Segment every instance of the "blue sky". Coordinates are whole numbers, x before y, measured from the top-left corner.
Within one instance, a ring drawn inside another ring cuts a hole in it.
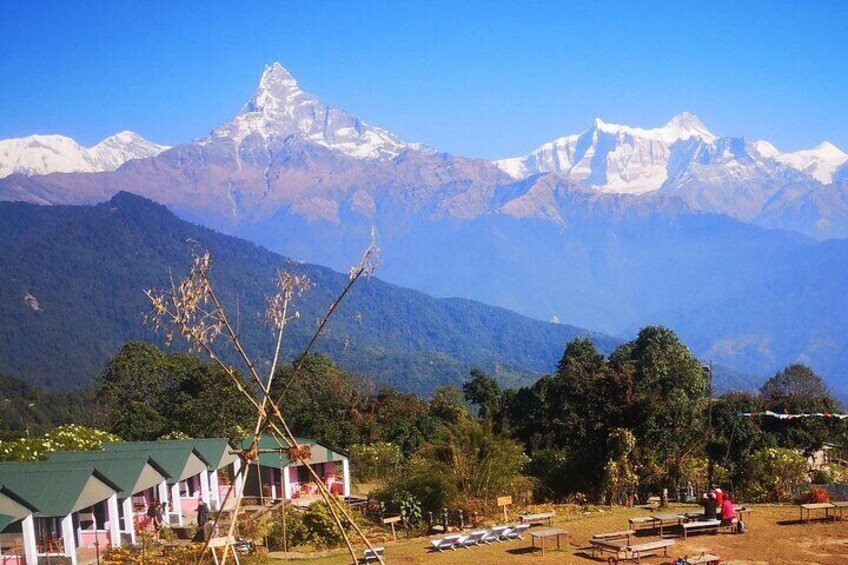
[[[848,150],[848,2],[438,2],[303,2],[2,2],[0,15],[0,138],[39,133],[63,133],[89,145],[118,130],[131,129],[154,141],[173,144],[204,135],[216,125],[230,118],[250,95],[265,64],[277,60],[326,103],[346,109],[405,138],[459,154],[491,158],[520,154],[553,137],[586,129],[594,117],[646,128],[661,124],[683,109],[697,114],[715,134],[769,139],[783,151],[812,146],[826,139]]]

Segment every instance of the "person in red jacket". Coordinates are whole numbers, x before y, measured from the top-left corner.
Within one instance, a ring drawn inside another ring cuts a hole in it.
[[[718,508],[721,509],[723,501],[724,495],[724,494],[721,488],[715,488],[713,492],[715,493],[716,499],[716,503]]]
[[[731,500],[729,496],[725,494],[723,497],[723,501],[721,507],[721,525],[730,525],[734,522],[735,516],[735,511]]]

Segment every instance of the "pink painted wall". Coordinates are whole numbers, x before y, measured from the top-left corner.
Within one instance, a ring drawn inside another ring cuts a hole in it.
[[[95,540],[99,541],[100,548],[104,548],[109,547],[109,534],[105,531],[99,531],[83,530],[80,535],[82,544],[81,547],[95,547]]]

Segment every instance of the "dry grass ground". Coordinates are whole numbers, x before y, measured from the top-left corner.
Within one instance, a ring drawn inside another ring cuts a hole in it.
[[[699,554],[704,551],[716,552],[731,564],[738,565],[817,564],[824,565],[845,565],[848,561],[848,520],[841,522],[816,521],[806,524],[799,523],[798,507],[789,505],[754,505],[745,535],[723,534],[707,534],[691,536],[686,542],[679,538],[670,553],[671,558],[654,557],[642,561],[650,564],[669,563],[678,556]],[[471,563],[520,565],[575,564],[589,565],[607,561],[590,557],[587,541],[592,534],[627,529],[629,517],[649,515],[644,509],[616,509],[611,511],[565,516],[560,514],[553,525],[566,530],[571,534],[571,543],[561,551],[546,550],[545,555],[531,551],[529,537],[525,536],[526,540],[446,552],[442,554],[428,552],[428,541],[424,538],[385,543],[387,563],[394,565],[462,565]],[[350,560],[343,552],[328,556],[308,560],[317,565],[341,565]],[[270,564],[283,563],[279,560],[269,560]],[[685,507],[688,512],[693,507]]]

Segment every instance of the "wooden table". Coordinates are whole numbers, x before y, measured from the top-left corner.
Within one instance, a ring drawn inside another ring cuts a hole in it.
[[[655,527],[659,527],[659,534],[662,539],[663,535],[663,530],[664,526],[679,526],[684,522],[689,520],[685,515],[683,515],[672,513],[660,513],[651,515]]]
[[[825,520],[831,519],[830,518],[829,510],[837,507],[833,504],[828,502],[829,503],[817,503],[801,504],[800,506],[801,522],[809,522],[811,518],[810,519],[810,514],[812,510],[825,510]],[[807,520],[804,519],[804,513],[805,509],[807,512]]]
[[[561,536],[565,536],[567,544],[569,539],[569,533],[564,530],[556,528],[539,528],[539,529],[527,531],[531,537],[531,547],[536,549],[535,540],[537,537],[540,541],[540,548],[543,556],[545,548],[544,541],[547,538],[556,537],[557,549],[561,549],[560,538]]]
[[[843,511],[848,508],[848,501],[836,501],[832,502],[833,506],[838,510],[838,518],[841,522],[844,518],[843,515]]]

